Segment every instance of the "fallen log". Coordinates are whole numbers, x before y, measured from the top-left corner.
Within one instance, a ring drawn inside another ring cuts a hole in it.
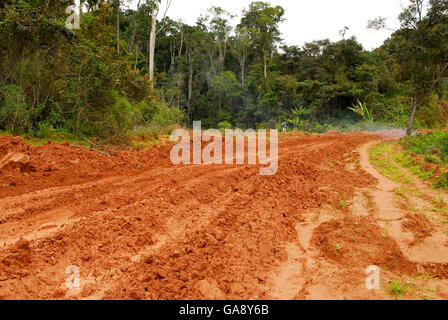
[[[108,157],[111,157],[111,155],[107,153],[100,150],[95,149],[90,147],[86,147],[74,145],[69,145],[74,148],[84,149],[96,152]]]

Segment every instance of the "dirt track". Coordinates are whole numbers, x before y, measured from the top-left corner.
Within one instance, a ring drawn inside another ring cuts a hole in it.
[[[25,159],[13,166],[0,168],[0,297],[4,299],[353,299],[391,299],[384,291],[366,291],[364,270],[370,265],[379,265],[387,270],[383,276],[387,279],[404,272],[409,275],[428,270],[442,279],[438,298],[448,298],[446,261],[411,261],[404,252],[403,244],[392,236],[381,236],[380,219],[363,205],[362,193],[378,181],[361,166],[359,148],[376,138],[361,134],[312,136],[290,135],[281,137],[279,149],[279,171],[274,177],[259,176],[257,166],[173,166],[169,159],[169,147],[140,151],[117,151],[109,158],[90,151],[57,144],[48,144],[41,147],[29,146],[12,137],[0,136],[0,159],[9,154],[27,155]],[[66,290],[66,268],[71,265],[80,267],[81,289]]]

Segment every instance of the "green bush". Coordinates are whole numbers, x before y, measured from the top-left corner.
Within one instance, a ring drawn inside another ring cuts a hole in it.
[[[132,124],[133,108],[132,104],[125,98],[117,98],[114,104],[111,108],[110,115],[106,118],[108,122],[106,129],[109,129],[111,135],[116,134],[121,132],[125,133],[130,129]]]
[[[149,102],[145,100],[143,100],[135,105],[134,108],[134,123],[137,125],[144,125],[150,122],[154,116],[154,115],[156,111],[156,106]]]
[[[140,124],[134,127],[131,133],[133,135],[138,136],[144,139],[156,139],[161,135],[167,135],[180,126],[180,125],[184,119],[184,112],[177,108],[170,108],[162,104],[153,106],[144,101],[135,106],[136,112],[133,116],[137,116],[141,117],[135,121]]]
[[[218,127],[220,130],[231,129],[232,127],[232,125],[227,121],[223,121],[219,123],[218,122]]]
[[[433,155],[438,157],[445,162],[448,161],[448,132],[441,131],[425,135],[415,136],[406,138],[401,141],[402,146],[411,151],[417,154],[428,155]]]
[[[171,108],[163,104],[159,104],[155,109],[155,112],[150,122],[152,124],[157,124],[163,126],[161,127],[168,126],[175,124],[179,125],[184,119],[184,114],[181,109],[175,108]]]
[[[77,139],[76,135],[69,133],[67,129],[63,128],[56,129],[53,126],[46,123],[41,123],[38,125],[38,129],[34,134],[34,136],[41,139],[46,139],[56,141],[73,141],[77,140]]]
[[[445,172],[438,180],[434,186],[436,188],[444,189],[448,189],[448,172]]]
[[[425,135],[408,137],[401,140],[401,145],[408,150],[408,154],[413,153],[423,155],[426,161],[432,163],[443,166],[448,163],[448,132],[440,131]],[[434,185],[435,188],[443,188],[448,189],[448,172],[445,171],[440,177]]]
[[[22,91],[20,87],[16,85],[6,85],[1,90],[3,98],[0,107],[0,127],[11,133],[15,135],[23,134],[27,131],[29,123],[28,121],[30,115],[27,107],[26,98]]]

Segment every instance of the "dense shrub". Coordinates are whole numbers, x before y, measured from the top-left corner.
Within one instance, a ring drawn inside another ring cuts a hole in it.
[[[402,140],[401,143],[405,148],[417,154],[430,155],[439,156],[443,161],[448,161],[448,132],[444,131],[440,131],[426,135],[422,135],[410,137]]]
[[[448,172],[447,172],[443,174],[442,175],[438,180],[435,185],[436,188],[439,188],[448,189]]]
[[[4,128],[7,131],[13,134],[20,134],[24,133],[29,127],[29,123],[30,113],[28,109],[25,96],[22,91],[20,87],[15,85],[8,85],[1,88],[2,98],[0,104],[0,126]]]

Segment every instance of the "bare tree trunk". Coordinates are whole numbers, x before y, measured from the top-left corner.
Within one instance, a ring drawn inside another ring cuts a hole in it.
[[[80,1],[79,4],[80,4],[79,7],[79,22],[81,23],[82,18],[83,14],[82,8],[84,1]]]
[[[138,55],[139,47],[138,43],[135,48],[135,62],[134,69],[137,69],[138,59]]]
[[[188,116],[191,116],[191,102],[192,96],[193,76],[193,59],[192,54],[189,49],[188,52],[188,56],[189,68],[188,87],[188,93],[187,97],[188,105]]]
[[[140,7],[140,4],[141,0],[139,0],[137,6],[137,10],[133,18],[132,25],[130,40],[129,51],[131,52],[133,48],[137,31],[137,18]]]
[[[116,25],[117,23],[116,30],[116,38],[117,44],[117,53],[119,56],[120,52],[120,2],[118,2],[117,8],[117,12]]]
[[[418,18],[418,22],[420,22],[422,21],[423,9],[423,5],[424,1],[422,0],[414,0],[415,2],[415,4],[417,12]]]
[[[267,77],[267,56],[266,52],[263,52],[264,68],[264,76],[266,80]]]
[[[152,24],[151,28],[149,44],[149,78],[151,82],[151,88],[154,89],[154,57],[155,51],[156,31],[156,25],[157,23],[156,18],[157,16],[154,12],[151,16],[152,20]]]
[[[415,94],[412,100],[412,108],[410,118],[408,125],[406,134],[409,136],[412,134],[412,129],[414,122],[417,108],[418,102],[416,95]]]
[[[175,68],[175,53],[176,47],[175,49],[175,45],[176,44],[170,43],[170,56],[171,60],[170,65],[170,73],[173,74],[174,74]]]
[[[181,33],[180,46],[178,56],[180,57],[182,53],[183,47],[184,36],[183,31],[183,24],[180,20],[180,35]]]
[[[149,75],[151,83],[151,88],[154,89],[154,59],[155,49],[156,37],[158,33],[164,29],[166,22],[165,18],[171,4],[171,0],[167,0],[166,9],[162,19],[163,23],[161,27],[157,30],[157,17],[159,13],[160,9],[160,5],[161,1],[155,1],[159,3],[157,3],[151,14],[151,21],[152,19],[149,45]]]
[[[267,91],[268,87],[268,80],[267,75],[268,77],[267,62],[267,53],[265,52],[263,52],[264,66],[264,71],[265,87]]]
[[[189,73],[188,90],[188,104],[191,105],[192,92],[193,76],[193,64],[191,58],[189,58]]]
[[[133,48],[135,40],[136,34],[136,23],[134,20],[131,32],[129,48],[130,53],[131,52]]]
[[[207,49],[207,54],[209,59],[210,65],[210,69],[212,76],[216,75],[217,73],[215,66],[214,60],[213,53],[212,53],[210,48]]]
[[[225,59],[223,51],[223,45],[221,41],[219,39],[218,41],[218,45],[219,59],[218,57],[219,63],[219,72],[222,72],[224,63],[224,59]]]

